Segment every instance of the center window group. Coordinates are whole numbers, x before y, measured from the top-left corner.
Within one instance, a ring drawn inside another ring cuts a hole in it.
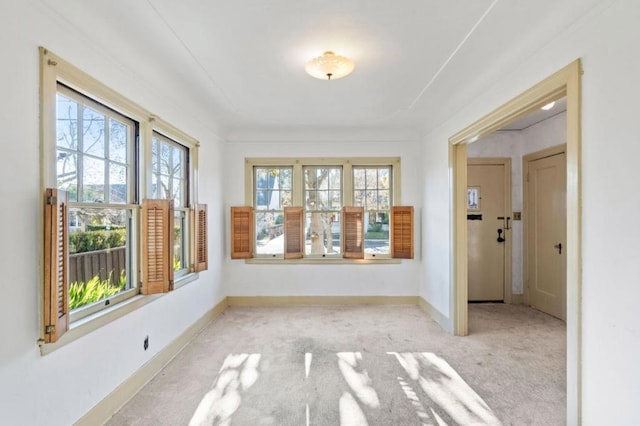
[[[285,207],[302,207],[304,249],[304,257],[342,257],[344,240],[343,219],[344,207],[359,207],[363,209],[364,254],[368,257],[390,257],[390,214],[393,203],[393,177],[394,169],[392,164],[369,164],[357,165],[346,162],[347,164],[326,165],[300,164],[282,166],[254,165],[252,169],[252,202],[255,215],[254,226],[254,252],[257,257],[278,258],[285,253]]]

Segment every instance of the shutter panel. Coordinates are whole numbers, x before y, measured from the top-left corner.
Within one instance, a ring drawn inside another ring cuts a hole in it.
[[[392,229],[392,233],[391,250],[392,258],[413,259],[414,255],[414,242],[413,219],[414,208],[411,206],[394,206],[391,211]]]
[[[208,256],[207,219],[207,205],[203,204],[197,204],[195,207],[195,236],[196,242],[195,265],[195,272],[203,271],[208,269]]]
[[[304,250],[303,215],[303,211],[302,207],[284,207],[284,259],[302,258]]]
[[[173,226],[174,216],[172,200],[166,200],[144,199],[142,203],[142,279],[141,293],[145,295],[163,293],[173,290],[173,259],[172,255],[173,237]]]
[[[343,207],[343,236],[344,241],[343,248],[343,258],[349,258],[360,259],[364,258],[364,208],[360,207]]]
[[[253,254],[253,211],[252,207],[231,207],[231,259],[242,259],[251,258]]]
[[[44,310],[43,314],[44,334],[44,343],[54,343],[69,329],[68,300],[68,203],[67,192],[55,189],[46,189],[45,193],[44,256]]]

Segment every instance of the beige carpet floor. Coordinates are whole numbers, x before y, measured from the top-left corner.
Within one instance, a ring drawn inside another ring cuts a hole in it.
[[[566,420],[565,355],[566,332],[564,323],[540,312],[519,305],[473,304],[469,306],[470,335],[466,338],[447,335],[416,306],[341,306],[262,308],[231,307],[210,324],[167,366],[109,421],[109,425],[450,425],[494,424],[515,425],[564,425]]]

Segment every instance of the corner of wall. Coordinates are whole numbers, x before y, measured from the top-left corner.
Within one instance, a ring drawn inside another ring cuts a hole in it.
[[[440,325],[446,332],[452,334],[453,330],[451,320],[443,314],[427,301],[423,297],[419,296],[418,299],[418,304],[421,309],[434,321]]]

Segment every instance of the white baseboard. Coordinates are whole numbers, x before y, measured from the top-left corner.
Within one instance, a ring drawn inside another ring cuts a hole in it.
[[[228,296],[227,299],[228,306],[301,306],[324,305],[416,305],[418,302],[418,296]]]
[[[226,309],[228,305],[225,298],[189,327],[186,330],[141,367],[75,423],[78,426],[88,426],[103,425],[166,365],[195,337],[197,333]]]
[[[418,304],[421,309],[434,321],[440,325],[443,329],[449,333],[452,333],[451,328],[450,320],[423,298],[418,296]]]

